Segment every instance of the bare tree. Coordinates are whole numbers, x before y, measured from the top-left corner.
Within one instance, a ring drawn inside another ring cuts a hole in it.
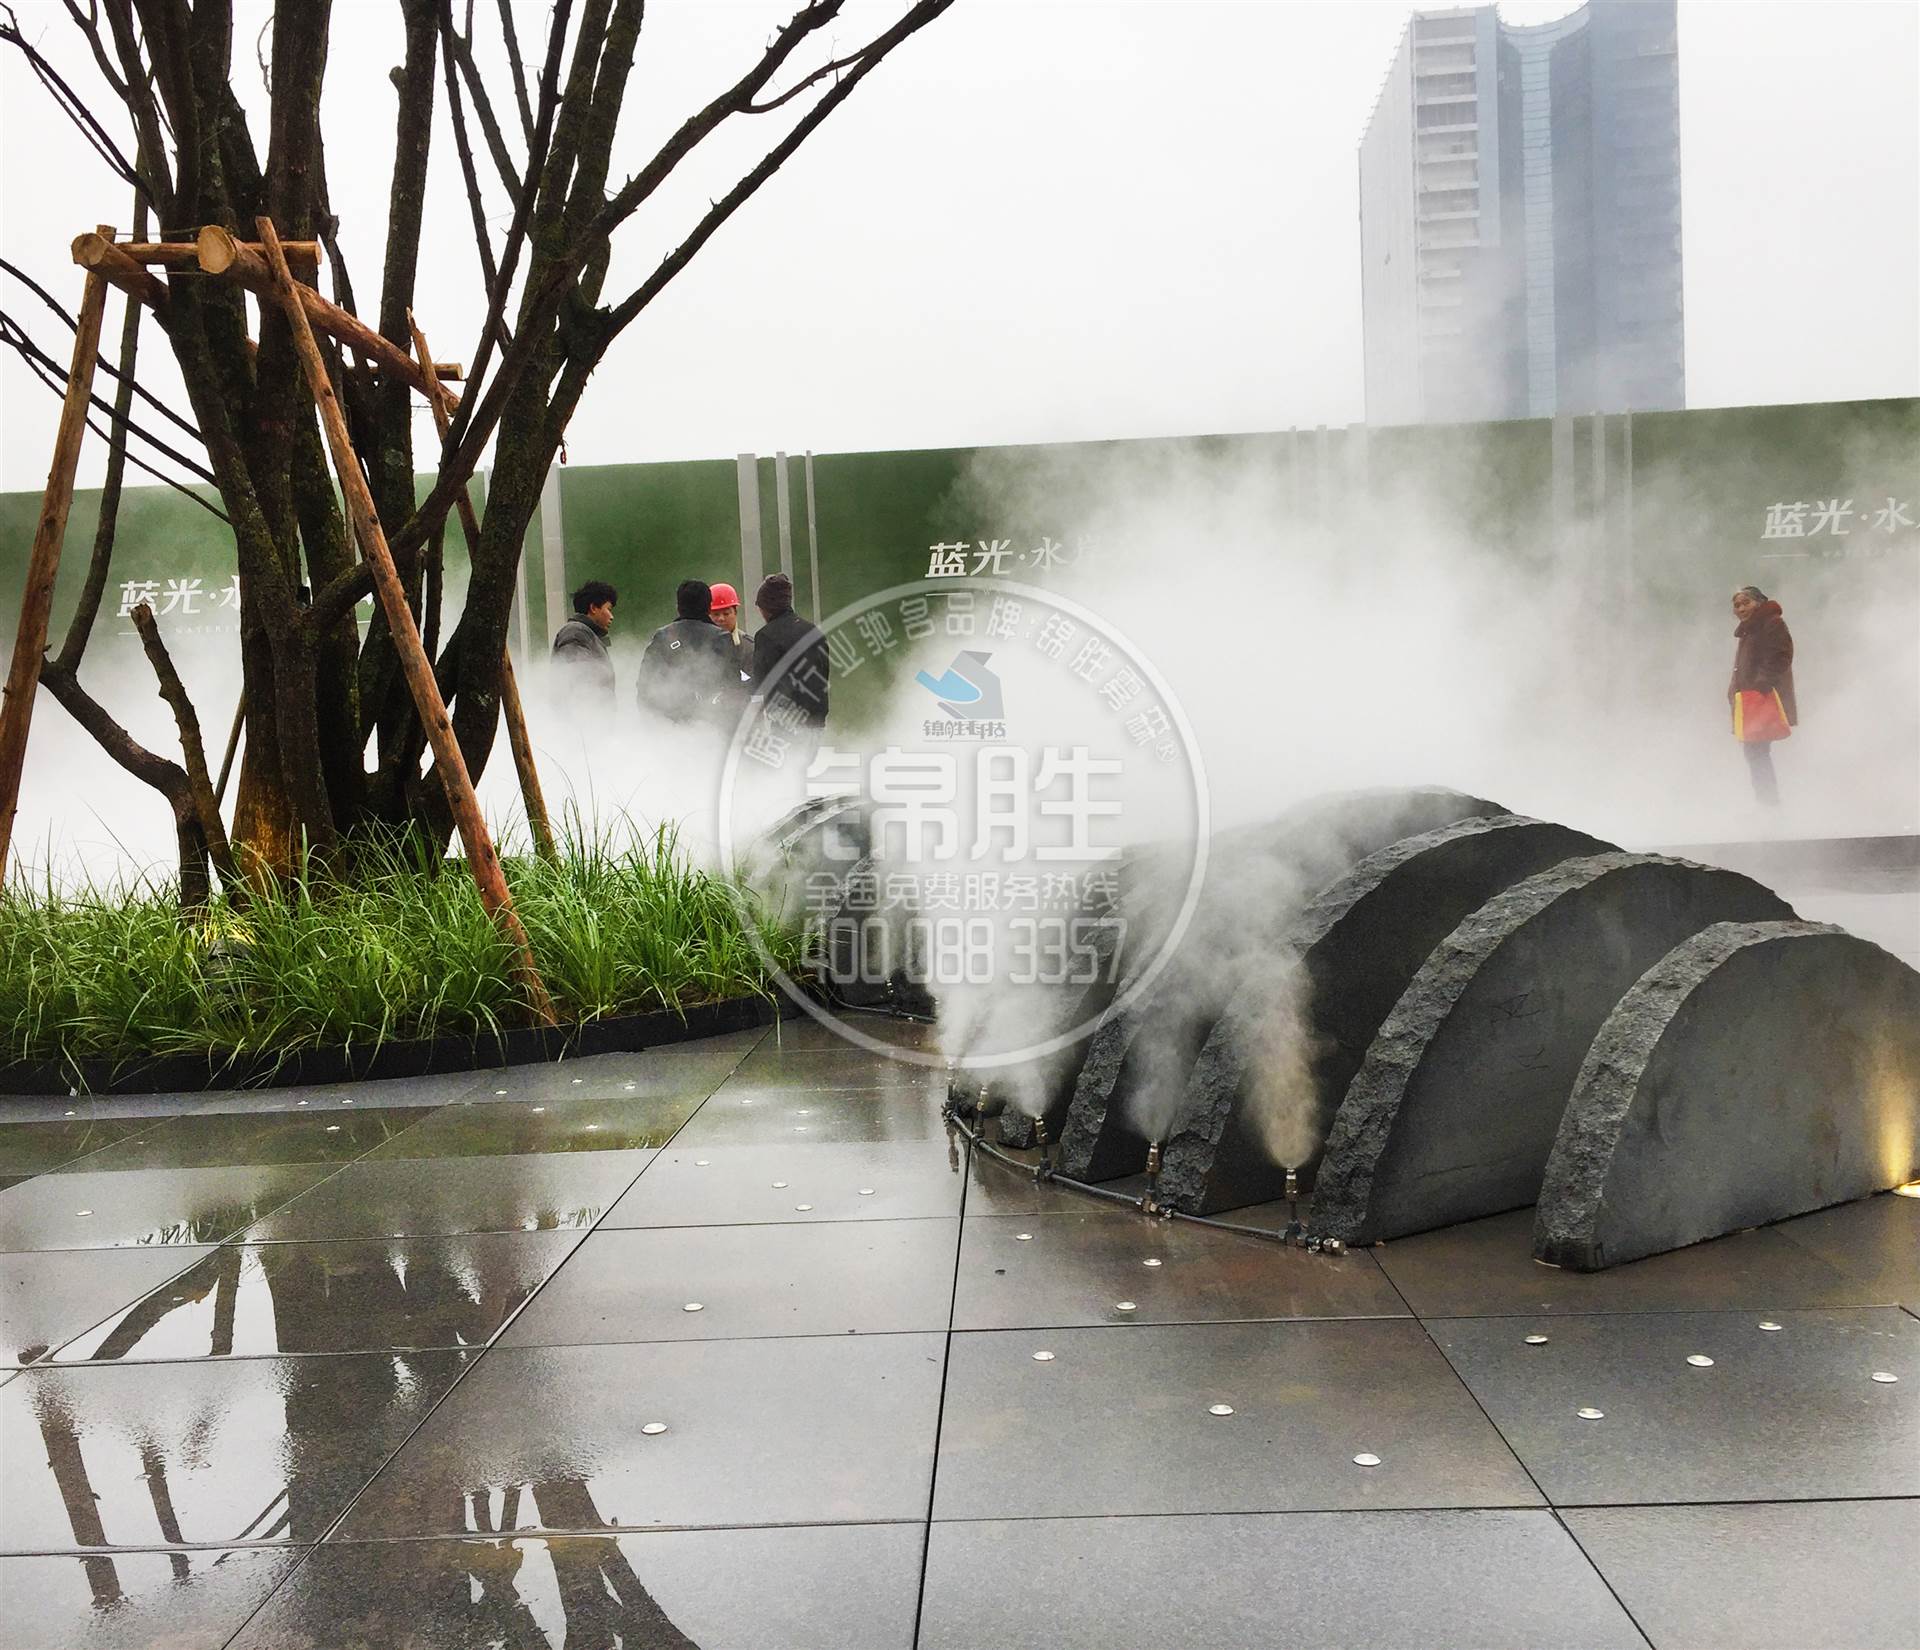
[[[507,626],[524,539],[546,476],[589,379],[616,339],[875,68],[954,0],[914,0],[863,45],[840,51],[827,34],[845,0],[803,3],[738,78],[687,117],[643,167],[616,182],[609,172],[644,19],[644,0],[553,0],[538,60],[524,54],[510,3],[499,0],[507,84],[492,87],[478,65],[473,0],[392,0],[404,24],[388,228],[372,313],[355,348],[330,340],[326,365],[419,629],[438,648],[433,667],[467,768],[477,778],[496,742]],[[159,328],[182,373],[191,417],[169,414],[197,439],[233,535],[241,590],[240,650],[248,730],[229,837],[238,863],[286,869],[307,849],[336,860],[372,827],[416,826],[444,842],[452,824],[438,776],[420,772],[426,738],[381,610],[362,637],[354,608],[373,586],[327,470],[326,450],[285,310],[262,301],[258,339],[249,336],[245,279],[183,278],[95,248],[96,263]],[[109,167],[169,234],[213,225],[247,241],[264,215],[286,243],[320,242],[339,309],[359,315],[331,206],[318,112],[323,85],[366,73],[365,64],[329,60],[330,0],[279,5],[258,62],[270,95],[264,156],[237,92],[231,0],[65,0],[105,92],[76,89],[9,20],[0,27]],[[420,383],[411,328],[437,95],[443,94],[471,217],[488,310],[439,452],[421,467],[413,442],[412,400]],[[767,147],[630,293],[605,294],[613,237],[719,129],[779,113]],[[205,855],[203,758],[176,763],[142,750],[79,682],[79,666],[113,553],[109,508],[86,575],[81,617],[43,677],[49,689],[122,764],[162,790],[181,823],[182,851]],[[489,446],[493,467],[463,607],[443,621],[437,556],[447,522]],[[157,437],[133,416],[136,313],[129,315],[113,405],[95,400],[111,424],[116,491],[131,433],[149,446]],[[495,233],[481,204],[489,176],[513,203],[505,233]],[[0,341],[33,348],[25,329],[0,314]],[[56,349],[28,356],[51,382],[61,378]],[[416,508],[416,467],[436,478]]]

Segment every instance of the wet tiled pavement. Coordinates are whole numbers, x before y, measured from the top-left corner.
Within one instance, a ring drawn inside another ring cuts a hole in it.
[[[1920,1637],[1920,1200],[1883,1197],[1588,1278],[1532,1264],[1525,1211],[1333,1259],[1142,1216],[967,1159],[942,1128],[928,1071],[840,1045],[812,1024],[651,1052],[477,1075],[261,1094],[0,1103],[0,1639],[12,1650],[122,1646],[251,1650],[575,1650],[1244,1647],[1902,1647]]]

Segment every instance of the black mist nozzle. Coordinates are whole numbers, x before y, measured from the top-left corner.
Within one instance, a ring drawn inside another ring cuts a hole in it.
[[[1143,1213],[1154,1214],[1161,1213],[1157,1195],[1158,1184],[1163,1158],[1161,1143],[1157,1140],[1150,1142],[1146,1162],[1146,1184],[1139,1204]]]

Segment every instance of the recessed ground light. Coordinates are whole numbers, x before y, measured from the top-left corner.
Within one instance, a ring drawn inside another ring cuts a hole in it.
[[[646,1423],[640,1430],[644,1435],[655,1436],[665,1433],[668,1429],[666,1424],[658,1422]]]
[[[1137,1304],[1129,1300],[1123,1300],[1116,1303],[1115,1310],[1122,1312],[1132,1312],[1137,1310]]]
[[[774,1189],[783,1189],[788,1188],[789,1182],[782,1180],[771,1183]]]
[[[1157,1268],[1161,1267],[1163,1263],[1160,1258],[1148,1258],[1142,1261],[1143,1266],[1151,1268]]]
[[[1055,1354],[1048,1350],[1040,1350],[1032,1354],[1032,1361],[1049,1362],[1054,1360]]]
[[[545,1113],[546,1107],[542,1105],[536,1105],[531,1108],[533,1113]]]
[[[1031,1241],[1033,1234],[1024,1232],[1016,1235],[1016,1241]]]
[[[704,1303],[698,1302],[688,1302],[683,1305],[683,1312],[692,1313],[696,1313],[704,1310]]]
[[[1531,1345],[1539,1345],[1548,1344],[1549,1340],[1548,1335],[1535,1333],[1524,1336],[1524,1344]]]
[[[621,1086],[626,1090],[632,1090],[637,1086],[632,1082],[626,1082]]]
[[[1209,1414],[1219,1417],[1229,1416],[1234,1413],[1233,1406],[1222,1403],[1217,1403],[1209,1407]]]
[[[1353,1460],[1356,1465],[1368,1468],[1375,1467],[1381,1464],[1381,1458],[1377,1455],[1370,1452],[1362,1452],[1354,1455]]]
[[[90,1217],[93,1213],[92,1209],[80,1209],[76,1211],[77,1216],[84,1217]]]
[[[67,1117],[74,1117],[77,1113],[73,1110],[68,1110],[63,1114]]]
[[[1689,1365],[1702,1368],[1713,1367],[1715,1361],[1712,1357],[1702,1354],[1693,1354],[1687,1356],[1686,1360]]]
[[[1578,1409],[1576,1413],[1579,1418],[1590,1420],[1596,1420],[1604,1418],[1604,1412],[1597,1408],[1589,1406]]]
[[[1771,1320],[1761,1320],[1757,1326],[1761,1331],[1774,1332],[1780,1331],[1783,1327],[1779,1322]]]
[[[875,1188],[865,1187],[858,1189],[857,1195],[864,1196],[875,1195]]]
[[[305,1099],[301,1099],[295,1103],[303,1107],[308,1105],[309,1101]]]
[[[694,1166],[710,1166],[710,1160],[704,1159],[697,1159]]]
[[[354,1101],[350,1098],[341,1100],[341,1105],[346,1106],[350,1106],[354,1104]]]
[[[341,1125],[330,1125],[325,1127],[325,1132],[341,1132]]]
[[[494,1094],[497,1096],[505,1096],[508,1092],[505,1088],[495,1089]]]
[[[1884,1384],[1894,1384],[1898,1382],[1899,1378],[1896,1374],[1884,1371],[1876,1371],[1872,1373],[1871,1378],[1874,1382]]]
[[[796,1210],[802,1212],[807,1212],[812,1210],[814,1206],[809,1203],[801,1203],[794,1206]]]
[[[590,1123],[584,1126],[587,1132],[597,1132],[601,1126],[596,1123]]]

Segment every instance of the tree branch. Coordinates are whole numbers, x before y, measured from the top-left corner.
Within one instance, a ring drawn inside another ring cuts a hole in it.
[[[506,192],[511,199],[517,197],[522,187],[522,178],[513,164],[484,83],[472,54],[471,42],[454,30],[450,0],[440,0],[440,27],[446,46],[459,66],[469,92],[492,158]]]
[[[56,661],[70,671],[77,670],[101,602],[109,574],[127,456],[127,443],[142,304],[127,296],[120,345],[120,367],[110,429],[108,458],[91,557],[78,602]],[[136,193],[134,208],[134,234],[144,236],[147,220],[146,202]]]
[[[180,737],[190,795],[209,854],[223,882],[233,888],[238,881],[207,765],[198,716],[160,635],[151,606],[142,601],[130,613],[158,682],[160,696],[172,710]]]
[[[609,340],[627,326],[685,266],[726,220],[766,181],[819,125],[898,44],[948,9],[954,0],[920,0],[896,24],[846,61],[854,65],[845,78],[836,82],[761,161],[710,209],[686,240],[664,259],[650,278],[607,314],[606,331]]]
[[[515,24],[512,18],[510,0],[498,0],[498,10],[517,104],[520,114],[524,140],[531,146],[535,130],[535,122],[529,98],[527,82]]]
[[[11,6],[0,6],[8,19],[0,25],[0,41],[17,47],[26,58],[34,73],[95,152],[127,183],[152,200],[150,185],[137,166],[123,154],[111,136],[72,87],[21,32],[16,14]]]

